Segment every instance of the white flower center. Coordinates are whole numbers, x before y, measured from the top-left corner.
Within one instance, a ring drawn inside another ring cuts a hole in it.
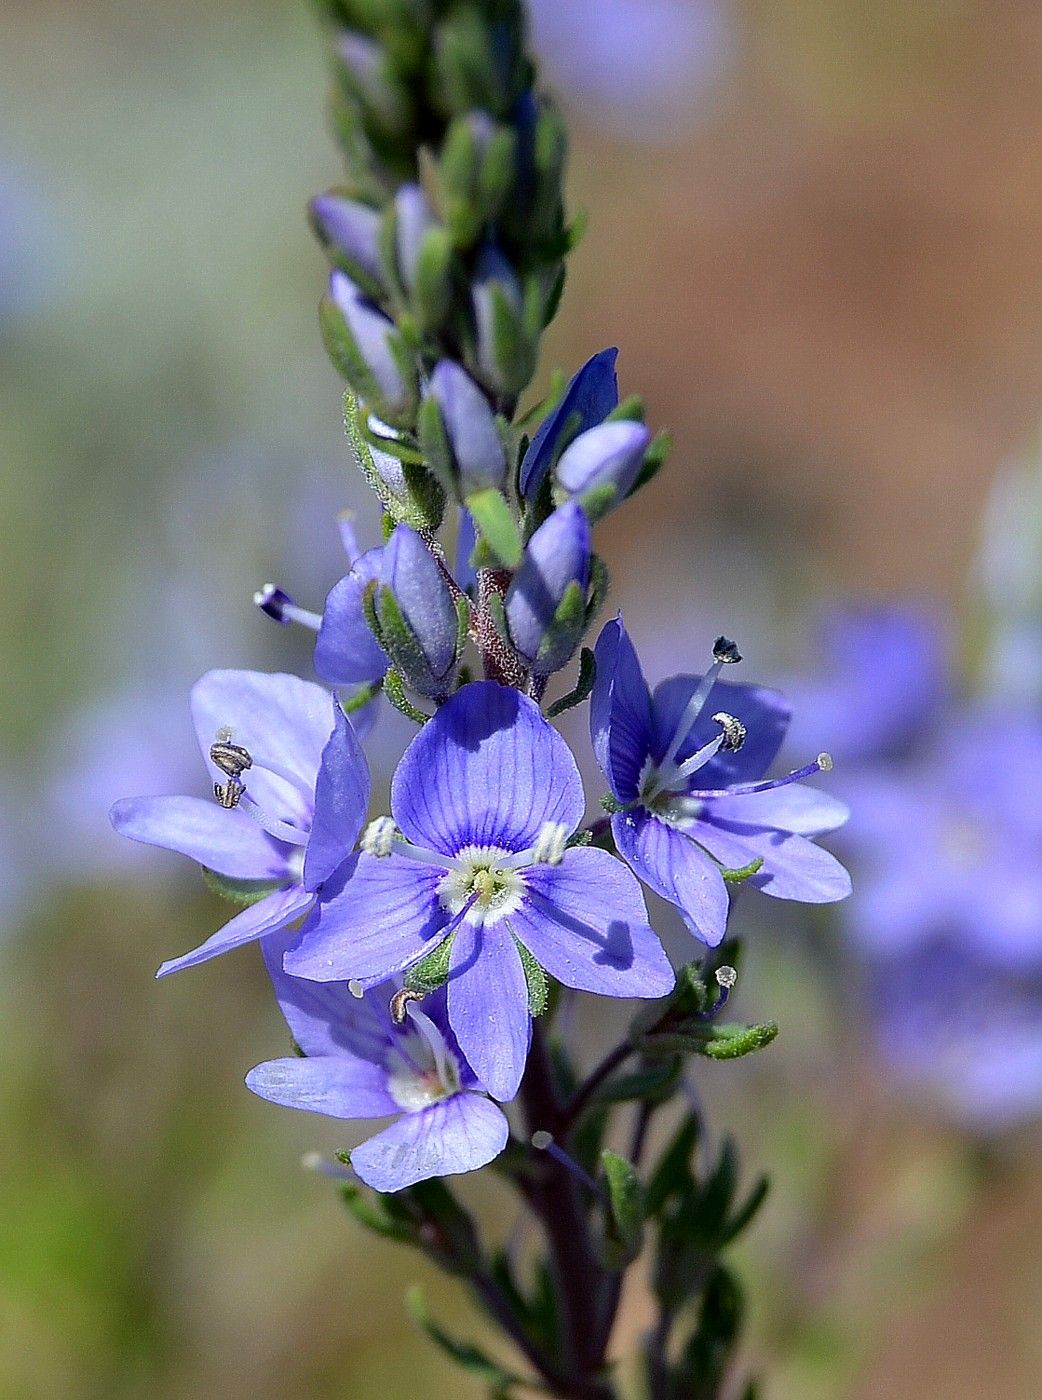
[[[431,1020],[414,1006],[410,1006],[408,1013],[412,1023],[397,1035],[386,1062],[388,1073],[387,1088],[395,1102],[407,1112],[417,1111],[460,1092],[461,1082],[458,1061],[448,1047],[441,1033]]]
[[[525,886],[519,871],[504,864],[511,859],[511,853],[500,848],[489,846],[469,846],[462,849],[455,858],[454,867],[449,870],[438,886],[438,895],[443,909],[455,916],[459,914],[469,902],[473,901],[466,917],[469,924],[492,925],[517,911],[521,904]]]

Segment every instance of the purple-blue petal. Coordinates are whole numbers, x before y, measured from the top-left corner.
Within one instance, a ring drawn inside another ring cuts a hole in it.
[[[360,1178],[373,1189],[383,1192],[397,1191],[431,1177],[460,1174],[482,1167],[499,1155],[506,1145],[509,1133],[507,1121],[501,1109],[486,1098],[472,1093],[460,1093],[416,1112],[403,1115],[397,1122],[352,1151],[351,1163]]]
[[[718,865],[685,835],[641,809],[613,816],[612,829],[617,848],[636,873],[652,890],[677,907],[691,932],[710,947],[718,946],[725,934],[729,908],[729,895]]]
[[[805,837],[787,832],[716,820],[710,811],[692,827],[690,834],[727,868],[741,869],[756,858],[763,858],[763,867],[749,882],[773,897],[808,903],[829,903],[845,899],[851,892],[850,875],[837,858]]]
[[[331,191],[315,197],[310,206],[312,218],[322,241],[341,254],[378,282],[382,281],[379,241],[381,217],[379,211],[359,201]]]
[[[337,702],[332,700],[335,718],[333,732],[323,752],[316,785],[315,813],[304,862],[304,887],[312,891],[316,890],[350,854],[360,834],[367,814],[370,795],[370,777],[365,756],[351,723]]]
[[[555,471],[557,484],[574,497],[595,489],[609,485],[615,488],[615,503],[621,503],[629,494],[641,469],[652,435],[642,423],[626,420],[601,424],[583,433],[572,442],[562,455]]]
[[[746,740],[738,752],[722,750],[691,779],[690,787],[699,791],[762,778],[776,757],[785,736],[791,716],[790,704],[780,692],[756,686],[718,681],[712,689],[698,719],[688,732],[678,752],[678,760],[683,760],[720,734],[720,728],[711,717],[720,711],[734,716],[746,727]],[[655,689],[652,701],[653,747],[655,760],[659,761],[667,750],[689,702],[701,681],[701,676],[677,676],[660,683]]]
[[[507,462],[491,406],[483,391],[460,366],[450,360],[442,360],[431,375],[430,392],[438,403],[461,482],[462,494],[466,496],[485,488],[501,489],[505,486]]]
[[[451,952],[447,1000],[449,1018],[459,1046],[477,1077],[488,1092],[500,1101],[509,1101],[516,1095],[525,1067],[531,1035],[531,1020],[526,979],[518,948],[504,922],[481,928],[464,921],[456,932]]]
[[[580,433],[602,422],[618,406],[619,397],[616,370],[618,348],[608,348],[593,356],[572,378],[561,401],[537,429],[521,465],[520,488],[523,496],[530,501],[536,495],[551,465],[560,435],[573,417],[577,417]]]
[[[525,874],[529,895],[522,909],[510,921],[513,931],[547,972],[568,987],[615,997],[653,998],[667,995],[674,985],[675,974],[658,938],[650,926],[639,884],[627,868],[610,853],[596,848],[577,848],[566,851],[563,862],[557,867],[536,867]]]
[[[570,833],[579,824],[585,807],[581,778],[566,743],[529,698],[494,682],[474,682],[462,688],[443,705],[413,740],[399,764],[392,783],[392,812],[402,832],[413,842],[453,856],[466,845],[492,845],[512,852],[531,846],[545,822],[563,823]]]
[[[289,878],[289,861],[298,849],[271,837],[243,811],[223,809],[214,802],[192,797],[159,796],[123,799],[114,804],[110,814],[112,825],[118,833],[138,842],[178,852],[229,878],[251,880],[284,880]]]
[[[382,859],[364,854],[349,859],[323,888],[322,897],[294,947],[285,954],[284,967],[290,974],[319,981],[357,980],[365,985],[380,982],[411,966],[435,945],[436,937],[450,920],[438,901],[437,886],[444,873],[394,854]]]
[[[570,502],[556,509],[537,529],[525,548],[521,563],[508,589],[505,600],[505,611],[511,639],[522,656],[542,674],[548,674],[566,663],[579,639],[566,638],[547,655],[543,647],[558,607],[571,583],[578,583],[584,593],[588,583],[591,548],[591,533],[588,519],[578,503]]]
[[[315,648],[314,661],[317,673],[331,685],[369,684],[382,678],[387,668],[387,658],[366,621],[363,605],[365,591],[369,583],[380,580],[383,546],[379,546],[358,557],[349,573],[335,585],[327,597]]]
[[[197,948],[180,957],[163,963],[157,974],[159,978],[206,961],[214,957],[268,935],[303,917],[312,906],[315,898],[299,885],[292,885],[285,889],[276,891],[243,910]]]
[[[596,678],[590,706],[591,739],[598,762],[616,798],[624,803],[633,800],[637,795],[641,772],[650,752],[652,735],[650,696],[637,655],[620,616],[603,627],[595,648]]]
[[[248,1073],[245,1082],[247,1087],[261,1098],[280,1105],[339,1119],[379,1118],[399,1113],[399,1106],[387,1090],[387,1072],[384,1066],[345,1055],[306,1057],[288,1057],[262,1063]]]
[[[808,836],[815,836],[835,830],[846,823],[850,815],[848,806],[833,796],[809,785],[792,783],[768,791],[713,799],[712,810],[714,818],[746,825],[769,827]]]
[[[385,987],[366,992],[361,998],[354,997],[345,982],[319,982],[292,976],[285,971],[283,964],[285,953],[297,942],[298,932],[284,929],[263,938],[262,950],[278,1003],[296,1044],[308,1056],[332,1056],[344,1054],[382,1064],[396,1035],[389,1013],[390,988]]]

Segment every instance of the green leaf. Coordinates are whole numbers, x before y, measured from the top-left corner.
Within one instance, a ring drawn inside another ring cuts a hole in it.
[[[680,1076],[680,1062],[678,1058],[666,1063],[658,1063],[625,1075],[615,1076],[599,1086],[589,1101],[595,1104],[624,1102],[640,1100],[650,1103],[661,1103],[670,1097],[677,1086]]]
[[[427,1309],[422,1289],[419,1285],[412,1285],[406,1295],[407,1307],[414,1322],[428,1337],[460,1367],[477,1376],[500,1394],[506,1394],[515,1387],[526,1383],[523,1378],[508,1371],[473,1344],[454,1338],[432,1319]]]
[[[452,947],[456,933],[451,933],[430,953],[426,956],[405,975],[404,986],[406,990],[425,994],[437,990],[447,981]]]
[[[622,421],[645,422],[645,406],[641,396],[632,395],[618,404],[616,408],[609,413],[606,422]]]
[[[700,1134],[700,1124],[697,1116],[692,1114],[684,1119],[669,1145],[663,1153],[647,1185],[645,1200],[646,1210],[649,1217],[656,1217],[672,1197],[689,1189],[693,1183],[691,1162]]]
[[[774,1021],[750,1026],[735,1024],[714,1025],[710,1029],[710,1039],[700,1048],[702,1054],[717,1060],[736,1059],[763,1049],[777,1037],[779,1028]]]
[[[504,569],[514,569],[520,564],[522,555],[522,541],[519,526],[509,505],[502,493],[491,487],[469,495],[466,502],[478,531]]]
[[[515,942],[521,959],[526,981],[530,1014],[534,1017],[539,1017],[545,1013],[548,1001],[548,983],[546,973],[527,948],[515,938]]]
[[[242,906],[251,906],[281,888],[280,881],[234,879],[220,874],[206,867],[200,867],[203,879],[209,888],[218,895],[232,903]]]
[[[721,1238],[721,1248],[729,1243],[745,1230],[758,1213],[769,1192],[770,1182],[766,1176],[761,1176],[756,1182],[745,1201],[738,1209],[729,1221]]]
[[[610,1219],[605,1241],[605,1256],[609,1266],[616,1269],[623,1268],[637,1257],[642,1246],[645,1211],[643,1190],[635,1168],[626,1158],[606,1148],[601,1155],[601,1166],[607,1190],[610,1210]]]

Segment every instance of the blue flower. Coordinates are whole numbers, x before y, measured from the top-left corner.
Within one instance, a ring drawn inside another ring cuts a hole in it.
[[[461,1053],[447,1020],[444,991],[426,997],[423,1010],[409,1003],[404,1023],[396,1025],[389,1011],[390,987],[370,991],[356,998],[344,982],[317,983],[288,975],[281,965],[293,935],[280,934],[263,940],[264,953],[280,1007],[301,1054],[267,1062],[250,1071],[245,1082],[254,1093],[271,1102],[340,1119],[368,1119],[395,1116],[397,1121],[351,1151],[351,1165],[362,1180],[378,1191],[397,1191],[426,1178],[468,1172],[487,1164],[503,1150],[508,1138],[508,1123],[501,1109],[489,1099]]]
[[[639,885],[620,862],[603,850],[567,846],[585,811],[581,779],[565,742],[527,697],[490,681],[463,686],[426,724],[404,755],[393,779],[390,819],[371,824],[358,854],[327,887],[284,965],[292,975],[323,981],[351,980],[371,987],[416,964],[452,935],[446,1002],[451,1025],[466,1058],[492,1095],[506,1101],[517,1092],[529,1045],[531,958],[565,985],[610,996],[659,997],[671,990],[675,976],[648,919]]]
[[[504,605],[511,642],[537,675],[548,675],[566,665],[578,645],[586,625],[585,610],[591,551],[591,533],[588,519],[579,504],[571,502],[555,510],[534,533],[525,548],[522,561],[508,589]]]
[[[789,721],[789,706],[778,692],[718,681],[723,665],[740,659],[732,643],[719,639],[714,666],[705,676],[677,676],[660,684],[651,696],[632,644],[620,618],[605,625],[596,647],[597,676],[591,703],[591,733],[598,762],[620,807],[610,822],[618,850],[648,886],[678,907],[693,934],[713,947],[724,937],[729,903],[723,872],[754,869],[747,881],[771,896],[805,902],[833,902],[850,894],[850,878],[837,860],[808,839],[842,825],[848,810],[834,799],[797,781],[827,766],[823,758],[780,780],[759,781],[777,755]]]
[[[197,949],[162,965],[159,976],[196,964],[297,921],[312,908],[318,888],[350,854],[365,818],[369,797],[369,771],[351,724],[326,690],[293,676],[237,671],[208,672],[192,689],[191,706],[196,734],[214,784],[215,802],[185,795],[121,799],[111,810],[114,829],[134,840],[186,854],[233,885],[248,906]]]

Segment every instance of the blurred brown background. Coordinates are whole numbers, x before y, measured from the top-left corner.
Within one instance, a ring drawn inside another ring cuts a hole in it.
[[[155,987],[157,962],[191,945],[219,912],[174,859],[137,860],[118,848],[103,815],[114,796],[197,783],[183,697],[192,678],[211,664],[307,667],[305,644],[268,626],[250,608],[251,588],[273,575],[314,606],[342,569],[331,513],[362,502],[339,432],[338,389],[314,325],[323,265],[302,220],[304,200],[339,174],[323,125],[324,64],[305,5],[286,1],[7,0],[0,18],[0,475],[5,605],[0,611],[0,1021],[1,1025],[0,1396],[437,1397],[472,1393],[407,1325],[400,1300],[405,1282],[422,1277],[438,1310],[475,1335],[481,1323],[415,1260],[369,1242],[341,1216],[331,1185],[298,1169],[303,1151],[340,1144],[336,1129],[251,1100],[241,1074],[283,1042],[257,960],[244,953]],[[1042,399],[1042,8],[1025,0],[832,0],[664,4],[658,42],[627,43],[622,11],[615,88],[561,29],[589,5],[560,0],[536,8],[548,74],[575,120],[572,200],[591,214],[545,362],[569,368],[605,343],[620,344],[623,391],[646,394],[651,420],[675,431],[674,459],[651,491],[604,529],[618,598],[667,665],[725,627],[751,639],[765,669],[797,654],[806,607],[833,590],[959,594],[988,490],[1000,463],[1038,427]],[[777,1056],[713,1071],[712,1112],[777,1179],[776,1195],[745,1251],[754,1316],[749,1355],[777,1400],[990,1395],[1030,1400],[1042,1393],[1042,1206],[1034,1132],[984,1147],[900,1102],[876,1077],[817,974],[811,942],[750,948],[749,1007],[783,1021]],[[624,1318],[631,1335],[643,1318],[639,1287]]]

